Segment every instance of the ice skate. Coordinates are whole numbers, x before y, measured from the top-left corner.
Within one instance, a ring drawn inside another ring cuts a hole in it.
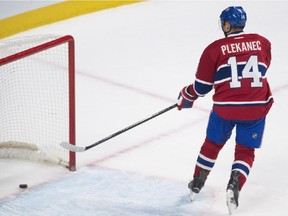
[[[228,183],[226,193],[226,200],[229,212],[230,215],[234,214],[233,213],[237,208],[239,204],[238,200],[239,196],[239,180],[240,172],[238,171],[232,171],[229,182]]]
[[[190,200],[193,201],[195,197],[200,191],[204,185],[206,180],[209,173],[209,172],[205,170],[201,170],[200,173],[199,177],[194,177],[194,179],[193,180],[189,182],[188,187],[191,190],[190,195]]]

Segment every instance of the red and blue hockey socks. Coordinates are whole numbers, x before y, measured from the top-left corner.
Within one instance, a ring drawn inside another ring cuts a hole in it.
[[[241,189],[245,183],[247,178],[249,174],[254,161],[254,153],[255,149],[253,148],[249,148],[239,144],[236,144],[235,149],[234,157],[234,161],[232,165],[232,171],[234,170],[238,170],[241,174],[239,178],[239,188],[241,191]],[[205,141],[202,146],[200,152],[198,156],[197,161],[194,172],[194,177],[198,177],[200,174],[200,170],[203,169],[209,171],[211,171],[214,166],[216,162],[216,160],[221,149],[223,148],[224,144],[217,144],[211,141],[206,138]]]

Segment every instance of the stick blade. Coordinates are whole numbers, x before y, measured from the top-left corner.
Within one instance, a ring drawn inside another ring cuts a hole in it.
[[[67,142],[64,142],[60,143],[60,145],[61,146],[66,149],[70,151],[77,152],[82,152],[86,150],[86,149],[85,147],[77,146],[74,145]]]

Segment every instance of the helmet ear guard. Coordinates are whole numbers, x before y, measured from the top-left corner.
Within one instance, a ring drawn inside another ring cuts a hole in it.
[[[244,28],[246,24],[247,19],[247,15],[243,8],[240,6],[231,6],[222,11],[220,18],[221,27],[223,28],[224,24],[225,26],[225,21],[229,21],[230,25],[232,28],[236,27],[240,27]]]

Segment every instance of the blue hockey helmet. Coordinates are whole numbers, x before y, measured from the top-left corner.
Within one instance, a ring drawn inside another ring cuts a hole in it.
[[[220,16],[221,26],[223,27],[225,23],[225,21],[229,21],[232,28],[233,27],[245,27],[246,21],[247,21],[247,17],[246,13],[242,7],[240,6],[232,6],[227,8],[223,11],[222,12]]]

